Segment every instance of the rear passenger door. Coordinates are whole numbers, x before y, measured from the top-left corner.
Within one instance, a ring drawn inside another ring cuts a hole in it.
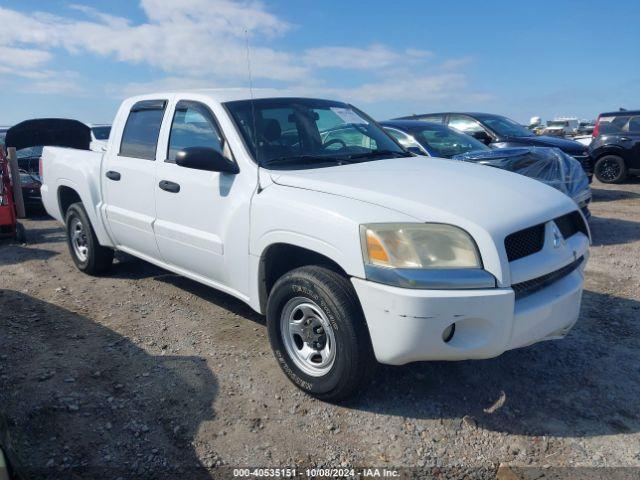
[[[102,175],[103,189],[106,205],[105,209],[108,227],[117,247],[122,250],[148,259],[159,259],[160,255],[156,244],[153,227],[156,216],[155,198],[156,180],[156,155],[158,138],[167,103],[166,99],[139,101],[130,108],[124,128],[119,130],[120,138],[114,138],[108,150]]]

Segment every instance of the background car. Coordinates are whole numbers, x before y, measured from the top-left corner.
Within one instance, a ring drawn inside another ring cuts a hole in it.
[[[593,121],[580,121],[577,129],[576,132],[577,135],[592,135],[593,132],[595,128],[595,122]]]
[[[39,175],[31,172],[20,170],[20,178],[22,194],[25,207],[28,210],[43,209],[42,198],[40,188],[42,184],[42,181]]]
[[[572,135],[576,133],[579,124],[577,118],[558,118],[547,122],[547,126],[543,131],[543,135],[546,135],[560,137],[564,137],[568,135]]]
[[[590,180],[593,172],[593,168],[587,147],[575,141],[563,138],[536,135],[521,124],[501,115],[482,113],[460,112],[449,112],[445,113],[432,113],[406,116],[399,119],[411,119],[439,123],[452,127],[477,139],[488,145],[498,148],[530,146],[553,147],[558,148],[577,160],[582,166]]]
[[[25,206],[30,210],[37,210],[43,207],[40,189],[42,182],[40,176],[40,161],[44,146],[63,146],[73,148],[87,148],[91,138],[89,127],[79,121],[66,119],[45,118],[28,120],[22,122],[8,129],[5,136],[5,146],[16,148],[17,161],[20,172],[20,179]]]
[[[87,124],[90,128],[91,134],[91,138],[90,149],[93,151],[106,151],[106,148],[108,141],[111,129],[111,125],[105,124]]]
[[[594,171],[597,178],[604,183],[619,183],[624,181],[628,174],[640,174],[640,110],[603,113],[598,117],[593,134],[593,139],[589,147],[590,153],[595,162]]]
[[[380,122],[384,129],[403,146],[412,152],[435,157],[449,158],[492,166],[524,175],[550,185],[568,195],[579,205],[586,217],[590,216],[588,206],[592,197],[589,181],[580,164],[575,159],[556,148],[542,147],[521,147],[494,149],[471,137],[456,130],[440,124],[411,120],[393,120]]]

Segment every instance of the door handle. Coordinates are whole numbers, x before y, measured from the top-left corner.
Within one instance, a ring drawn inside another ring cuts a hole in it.
[[[105,175],[106,175],[107,178],[114,181],[118,181],[121,179],[121,175],[119,172],[113,171],[107,171]]]
[[[161,189],[171,193],[178,193],[180,190],[180,185],[174,182],[169,181],[165,180],[163,180],[159,182],[159,186]]]

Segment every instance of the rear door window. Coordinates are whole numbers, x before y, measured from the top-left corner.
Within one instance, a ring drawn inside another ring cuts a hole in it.
[[[119,154],[120,156],[151,160],[155,160],[158,138],[160,129],[164,115],[166,104],[166,100],[144,100],[133,105],[123,131]]]

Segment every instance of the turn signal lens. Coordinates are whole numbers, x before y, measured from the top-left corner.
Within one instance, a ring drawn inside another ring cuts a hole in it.
[[[381,242],[380,241],[372,230],[366,230],[366,240],[367,250],[369,258],[372,263],[388,265],[389,263],[389,257]]]

